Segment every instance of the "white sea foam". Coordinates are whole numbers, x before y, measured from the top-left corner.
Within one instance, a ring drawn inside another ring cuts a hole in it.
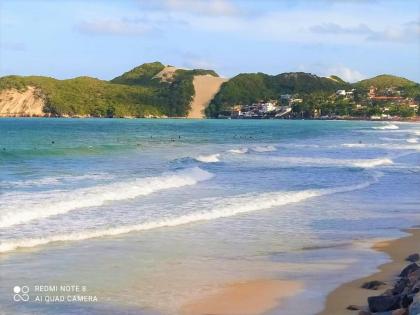
[[[365,188],[378,181],[379,175],[371,181],[349,186],[312,190],[270,192],[257,195],[253,194],[240,195],[228,198],[224,198],[214,205],[212,209],[199,211],[193,213],[146,223],[103,229],[92,230],[55,235],[46,237],[6,241],[0,242],[0,253],[14,250],[20,248],[28,248],[60,241],[77,241],[100,237],[113,236],[133,232],[142,231],[165,227],[172,227],[201,221],[205,221],[234,216],[240,214],[278,207],[293,203],[301,202],[307,199],[331,194],[348,192]]]
[[[213,154],[209,155],[200,155],[194,159],[196,160],[203,163],[212,163],[219,162],[220,160],[220,154]]]
[[[153,177],[149,177],[103,185],[69,191],[50,191],[41,193],[11,194],[6,194],[2,195],[2,201],[0,205],[0,228],[8,227],[38,219],[60,214],[66,213],[73,210],[82,208],[100,206],[108,202],[130,199],[150,194],[161,190],[193,185],[201,181],[208,180],[214,175],[197,167]]]
[[[387,158],[379,158],[377,159],[373,159],[359,160],[355,160],[352,162],[354,166],[364,168],[371,168],[379,166],[388,165],[392,165],[393,163],[393,161],[391,159]]]
[[[357,147],[367,147],[367,144],[361,143],[346,143],[341,145],[344,147],[350,147],[348,148]]]
[[[58,185],[70,182],[82,181],[87,180],[99,180],[110,179],[113,177],[107,174],[86,174],[84,175],[68,175],[49,177],[44,177],[35,179],[16,181],[0,182],[0,186],[21,188],[38,186],[53,185]]]
[[[407,141],[405,142],[412,143],[418,143],[418,139],[416,138],[409,138],[405,140]]]
[[[400,128],[397,125],[393,124],[386,124],[386,125],[374,127],[372,127],[373,129],[382,130],[395,130]]]
[[[274,146],[272,145],[269,145],[265,146],[261,146],[253,147],[252,150],[256,152],[270,152],[275,151],[278,149]]]
[[[248,148],[240,148],[238,149],[232,149],[228,150],[229,153],[240,154],[244,154],[248,152],[249,151]]]
[[[379,166],[384,166],[393,164],[393,162],[390,158],[386,157],[379,158],[373,159],[344,159],[322,158],[293,157],[273,157],[272,160],[283,164],[287,166],[297,165],[308,166],[330,167],[333,166],[350,167],[371,168]]]

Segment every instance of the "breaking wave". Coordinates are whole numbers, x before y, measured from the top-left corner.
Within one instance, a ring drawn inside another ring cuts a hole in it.
[[[271,159],[274,161],[280,162],[286,166],[296,165],[301,166],[308,166],[329,167],[333,166],[346,167],[350,167],[371,168],[379,166],[391,165],[393,162],[391,159],[386,157],[373,159],[344,159],[322,158],[293,157],[275,157]]]
[[[196,160],[203,163],[212,163],[219,162],[220,160],[220,154],[214,154],[210,155],[200,155],[194,159]]]
[[[79,189],[72,191],[50,191],[42,193],[12,194],[7,194],[3,195],[2,205],[0,205],[0,209],[4,214],[0,216],[0,228],[4,228],[38,219],[60,214],[66,213],[73,210],[82,208],[100,206],[107,202],[129,199],[151,194],[158,191],[167,189],[193,185],[201,181],[209,179],[214,175],[197,167],[171,173],[167,173],[156,177],[149,177],[132,180],[125,182],[120,182],[104,185],[99,185],[87,188]]]
[[[405,140],[407,141],[405,142],[410,143],[415,143],[413,144],[418,143],[418,139],[416,138],[410,138]]]
[[[338,193],[343,193],[365,188],[378,181],[378,175],[373,180],[355,185],[332,188],[297,191],[285,191],[264,193],[259,195],[251,194],[240,195],[233,197],[223,198],[210,209],[175,217],[133,225],[86,231],[55,235],[48,237],[25,239],[1,242],[0,245],[0,253],[11,251],[20,248],[28,248],[43,245],[54,242],[65,241],[77,241],[101,237],[112,236],[134,232],[142,231],[165,227],[172,227],[200,221],[205,221],[234,216],[235,215],[283,206],[289,204],[301,202],[308,199],[316,197]]]
[[[274,146],[272,145],[269,145],[265,146],[261,146],[253,147],[252,150],[256,152],[270,152],[275,151],[278,149]]]
[[[101,180],[114,178],[110,175],[106,174],[87,174],[85,175],[66,175],[54,177],[46,177],[35,179],[15,181],[0,182],[0,187],[9,187],[24,188],[28,187],[52,185],[59,185],[64,184],[70,182],[82,181],[87,180]]]
[[[244,154],[248,152],[249,151],[248,148],[240,148],[238,149],[232,149],[228,150],[229,153],[240,154]]]
[[[384,165],[392,165],[393,163],[394,162],[390,159],[388,158],[377,158],[379,159],[360,160],[355,160],[352,162],[354,166],[364,168],[371,168]]]
[[[373,129],[382,130],[395,130],[400,128],[396,125],[394,124],[387,124],[383,126],[372,127]]]
[[[341,145],[344,147],[348,147],[350,148],[357,147],[367,147],[367,144],[361,143],[346,143]]]

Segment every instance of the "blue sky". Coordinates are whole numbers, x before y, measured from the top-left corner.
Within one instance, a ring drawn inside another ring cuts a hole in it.
[[[364,0],[212,0],[128,0],[124,1],[28,0],[0,0],[0,75],[43,75],[64,78],[87,75],[104,79],[110,79],[144,62],[157,61],[185,68],[210,68],[225,76],[230,77],[241,72],[254,72],[258,71],[274,74],[291,71],[304,71],[324,76],[337,74],[349,82],[384,73],[399,75],[420,82],[420,1]]]

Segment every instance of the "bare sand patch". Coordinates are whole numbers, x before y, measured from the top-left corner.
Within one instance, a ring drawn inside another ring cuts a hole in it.
[[[167,82],[171,81],[175,74],[175,73],[179,68],[172,66],[166,66],[166,67],[154,76],[153,78],[158,78],[163,82]]]
[[[25,91],[20,91],[16,89],[10,89],[4,90],[0,92],[0,117],[27,116],[44,116],[43,107],[44,109],[45,102],[43,98],[35,87],[29,85]]]
[[[219,315],[255,315],[262,314],[273,309],[280,304],[282,299],[296,295],[303,287],[301,283],[294,281],[270,280],[256,280],[243,283],[237,283],[229,285],[218,292],[212,295],[203,298],[186,305],[181,310],[181,314],[186,315],[202,315],[206,314]]]
[[[188,115],[188,118],[204,118],[204,111],[220,88],[223,83],[228,80],[225,78],[217,77],[210,75],[198,75],[194,76],[193,83],[195,91],[195,95],[191,104],[191,109]]]

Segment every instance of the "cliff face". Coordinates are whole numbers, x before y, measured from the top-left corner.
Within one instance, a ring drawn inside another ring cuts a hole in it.
[[[32,86],[28,86],[25,91],[20,91],[16,89],[8,89],[0,91],[0,117],[30,116],[44,116],[45,114],[43,110],[45,104],[45,100],[40,93],[36,88]]]

